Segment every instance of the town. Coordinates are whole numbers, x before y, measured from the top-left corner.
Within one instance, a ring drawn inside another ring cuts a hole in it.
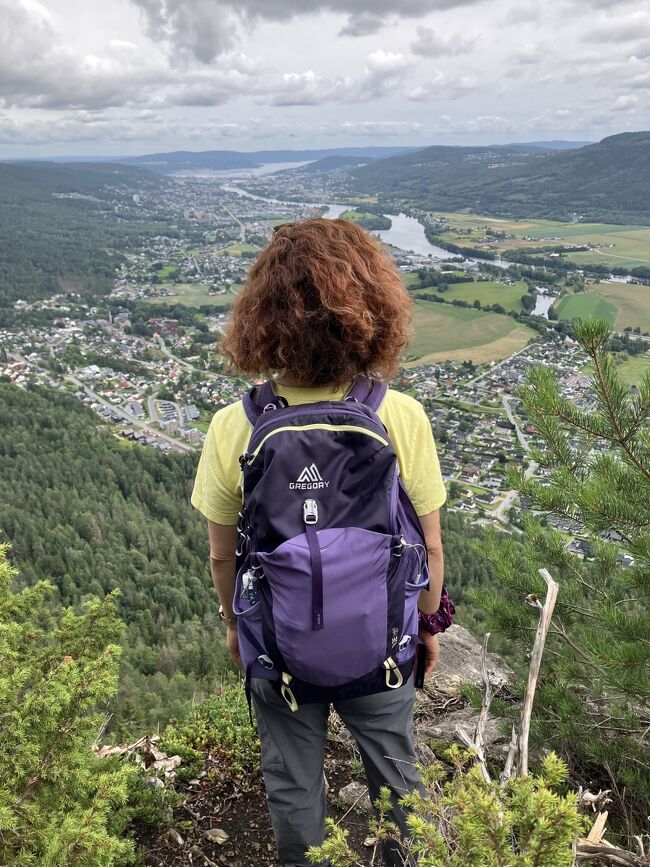
[[[24,388],[36,382],[69,392],[93,410],[126,442],[168,451],[199,452],[215,410],[239,399],[251,383],[228,371],[217,347],[219,333],[254,258],[278,223],[324,214],[335,217],[348,206],[326,204],[335,191],[335,181],[316,183],[311,175],[303,188],[295,178],[288,185],[282,174],[256,179],[254,192],[228,181],[197,177],[177,178],[165,185],[161,199],[147,205],[182,226],[182,231],[163,231],[123,255],[110,296],[91,298],[70,291],[31,303],[15,302],[13,325],[0,329],[0,379]],[[529,505],[507,486],[508,466],[525,466],[526,474],[543,478],[545,471],[527,454],[537,440],[516,391],[533,365],[551,365],[558,374],[565,396],[584,403],[590,378],[582,372],[587,360],[571,338],[548,331],[498,360],[475,363],[468,361],[411,362],[403,368],[393,386],[421,400],[430,418],[448,491],[448,509],[464,513],[467,520],[518,534],[520,512]],[[452,268],[469,282],[481,276],[477,259],[440,260],[418,247],[407,250],[393,245],[389,247],[407,285],[426,267],[431,274]],[[587,548],[582,524],[551,515],[555,527],[566,534],[569,549],[582,556]],[[499,286],[513,286],[506,269],[497,278]],[[312,203],[297,201],[303,193],[312,196]]]

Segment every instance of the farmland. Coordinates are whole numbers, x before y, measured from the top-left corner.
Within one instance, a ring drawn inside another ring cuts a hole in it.
[[[578,317],[601,316],[613,325],[616,330],[622,330],[627,327],[640,327],[642,331],[650,331],[650,286],[612,282],[602,282],[586,286],[586,293],[565,296],[556,307],[560,319],[569,320]]]
[[[206,285],[196,284],[174,284],[166,288],[173,290],[173,294],[150,296],[144,299],[145,303],[181,304],[196,308],[206,305],[221,307],[231,305],[234,301],[238,292],[241,288],[241,284],[234,284],[231,289],[223,294],[212,296],[208,294],[209,290]]]
[[[511,317],[443,304],[418,300],[415,305],[415,332],[409,348],[407,366],[444,360],[471,360],[476,363],[501,359],[522,348],[534,335],[533,331],[517,323]]]
[[[614,324],[616,329],[621,330],[627,327],[641,327],[642,332],[650,330],[650,286],[619,283],[600,283],[587,288],[589,292],[608,303],[613,304],[617,310]]]
[[[566,296],[562,299],[557,307],[558,317],[563,320],[571,320],[575,318],[585,318],[590,316],[606,319],[612,326],[616,318],[617,312],[616,307],[611,303],[591,294],[576,294]]]
[[[494,304],[500,304],[508,311],[522,311],[521,296],[527,292],[527,286],[522,280],[510,285],[505,284],[494,281],[481,281],[452,284],[444,294],[445,300],[452,300],[456,299],[465,301],[471,304],[477,299],[484,306]]]
[[[566,251],[566,258],[579,265],[588,263],[618,265],[632,268],[650,263],[650,227],[589,223],[570,223],[539,219],[521,220],[506,220],[468,214],[445,213],[437,215],[446,220],[446,230],[440,232],[440,239],[459,245],[482,249],[495,253],[501,253],[509,249],[528,250],[532,252],[539,248],[575,245],[593,247],[587,251]],[[504,233],[506,237],[502,237],[497,233]]]

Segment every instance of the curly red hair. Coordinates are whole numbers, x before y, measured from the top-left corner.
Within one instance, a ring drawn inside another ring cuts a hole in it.
[[[390,257],[368,233],[347,220],[312,219],[278,226],[270,243],[260,254],[251,269],[246,285],[236,300],[220,349],[236,369],[249,375],[267,375],[279,371],[305,386],[346,384],[359,373],[389,380],[395,374],[401,352],[409,342],[412,314],[412,302]]]

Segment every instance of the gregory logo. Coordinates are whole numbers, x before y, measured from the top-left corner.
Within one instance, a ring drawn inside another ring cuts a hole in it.
[[[293,490],[307,490],[328,488],[330,481],[324,481],[315,463],[312,463],[309,467],[305,467],[298,477],[296,481],[289,484],[289,488]]]

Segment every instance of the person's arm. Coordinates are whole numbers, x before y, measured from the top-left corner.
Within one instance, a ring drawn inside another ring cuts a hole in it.
[[[219,524],[208,520],[210,552],[209,558],[212,580],[225,617],[229,620],[234,621],[235,617],[232,607],[232,603],[235,590],[236,564],[237,529],[235,525]],[[227,643],[230,654],[237,663],[242,664],[238,646],[238,638],[236,624],[227,624]]]
[[[429,589],[421,591],[418,602],[419,609],[426,614],[434,613],[439,609],[444,575],[444,560],[441,533],[439,508],[419,518],[424,534],[427,553],[427,560],[430,578]]]
[[[424,534],[430,578],[429,589],[421,591],[418,601],[418,608],[425,614],[434,613],[439,609],[444,573],[444,561],[441,534],[439,509],[419,517]],[[438,635],[432,635],[424,629],[419,629],[419,637],[424,647],[426,655],[424,676],[427,677],[436,667],[440,652]]]

